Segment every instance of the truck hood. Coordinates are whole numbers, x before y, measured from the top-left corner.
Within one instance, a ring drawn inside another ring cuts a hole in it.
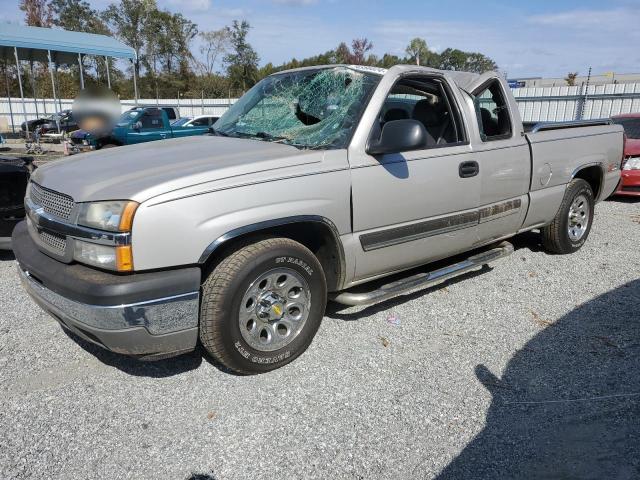
[[[292,174],[303,165],[322,163],[322,153],[318,151],[304,151],[288,145],[257,140],[209,136],[195,136],[100,150],[70,157],[38,168],[32,178],[37,183],[47,188],[70,195],[77,202],[124,199],[142,202],[156,196],[199,185],[206,189],[212,181],[225,187],[224,182],[247,181],[247,177],[258,174],[261,180],[267,176],[280,177],[284,174]]]

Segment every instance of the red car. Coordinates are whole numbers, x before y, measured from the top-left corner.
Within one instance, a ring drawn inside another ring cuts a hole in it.
[[[614,123],[622,125],[624,129],[626,137],[624,156],[624,161],[621,174],[622,178],[621,182],[615,194],[629,196],[640,196],[640,113],[634,113],[611,117]]]

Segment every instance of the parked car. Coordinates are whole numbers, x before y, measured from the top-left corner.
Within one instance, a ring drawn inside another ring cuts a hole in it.
[[[89,131],[85,130],[77,130],[70,135],[68,146],[69,153],[79,153],[83,151],[97,150],[112,147],[185,136],[202,135],[208,133],[209,125],[197,126],[173,126],[165,108],[149,107],[136,107],[123,113],[114,126],[108,125],[104,128]]]
[[[32,157],[12,157],[0,156],[0,250],[11,249],[11,236],[15,225],[25,218],[24,201],[25,193],[30,174],[35,168]]]
[[[640,196],[640,113],[635,113],[631,114],[613,116],[613,122],[623,127],[625,132],[625,137],[624,160],[622,168],[622,178],[619,186],[615,193],[616,195],[633,196]]]
[[[182,126],[183,127],[200,127],[205,126],[210,127],[217,121],[219,117],[211,115],[200,115],[193,117],[183,117],[175,121],[171,124],[173,128],[174,127]]]
[[[292,361],[306,350],[319,328],[328,298],[346,305],[365,305],[430,285],[494,262],[514,251],[506,240],[520,232],[541,229],[542,243],[549,252],[567,254],[579,250],[589,236],[596,202],[610,195],[618,185],[623,151],[623,128],[607,120],[537,126],[525,135],[517,105],[502,75],[496,72],[481,75],[400,65],[387,70],[354,66],[324,66],[280,72],[261,80],[217,121],[212,135],[130,146],[43,166],[34,173],[26,199],[29,222],[18,225],[13,235],[20,276],[27,291],[66,328],[89,341],[113,351],[153,359],[191,351],[200,342],[206,351],[231,370],[246,374],[269,371]],[[470,251],[465,259],[427,273],[407,275],[381,286],[370,281]],[[388,107],[399,99],[411,100],[410,118],[389,118]]]
[[[58,124],[61,132],[70,132],[78,128],[78,124],[71,110],[63,110],[60,112],[49,116],[22,122],[21,126],[22,134],[26,134],[26,126],[29,125],[29,132],[32,133],[38,128],[40,128],[40,134],[49,134],[58,132]]]

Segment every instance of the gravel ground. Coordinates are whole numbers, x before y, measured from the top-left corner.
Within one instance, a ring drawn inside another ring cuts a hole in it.
[[[141,363],[103,351],[66,335],[54,321],[38,309],[20,288],[12,255],[1,254],[0,263],[0,478],[270,479],[303,478],[640,478],[640,201],[608,201],[599,205],[590,239],[582,250],[570,256],[551,256],[541,251],[534,233],[515,238],[516,253],[485,272],[369,308],[342,310],[331,304],[316,339],[307,353],[286,367],[266,375],[241,377],[222,372],[197,353],[155,363]]]

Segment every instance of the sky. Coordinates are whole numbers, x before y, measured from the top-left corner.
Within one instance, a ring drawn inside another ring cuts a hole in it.
[[[196,23],[201,31],[219,29],[237,19],[246,19],[252,27],[249,40],[259,54],[261,66],[268,62],[279,64],[292,58],[305,58],[334,48],[342,41],[349,43],[354,38],[366,37],[374,43],[373,53],[381,56],[386,52],[402,56],[410,39],[417,36],[425,39],[430,49],[440,51],[448,47],[480,52],[492,57],[510,78],[534,76],[563,77],[570,71],[585,74],[591,65],[594,73],[640,73],[640,0],[483,0],[396,0],[158,0],[159,6],[186,16]],[[18,0],[0,0],[0,21],[22,22]],[[104,9],[112,0],[88,0],[95,9]]]

